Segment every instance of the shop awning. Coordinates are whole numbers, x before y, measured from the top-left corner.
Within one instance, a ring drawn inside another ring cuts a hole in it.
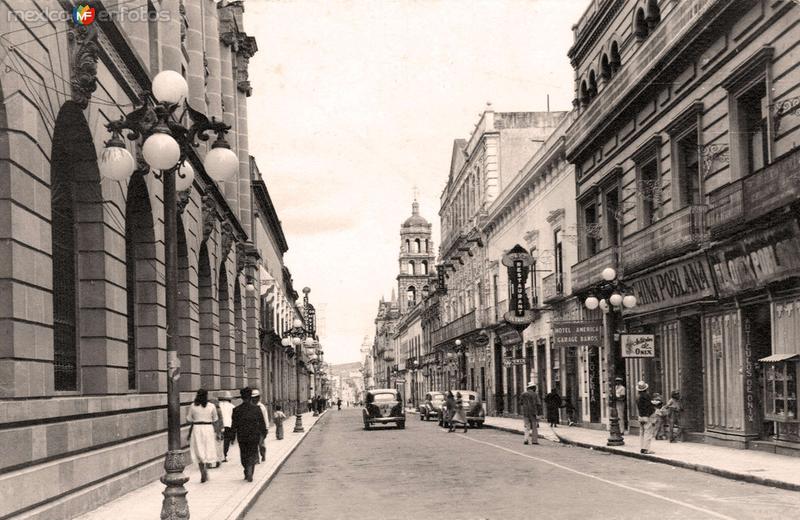
[[[776,363],[795,359],[800,358],[800,354],[792,353],[784,353],[782,354],[773,354],[764,358],[758,360],[759,362],[764,363]]]

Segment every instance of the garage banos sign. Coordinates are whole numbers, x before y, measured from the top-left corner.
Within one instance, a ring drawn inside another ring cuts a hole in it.
[[[601,346],[603,342],[603,327],[602,320],[582,320],[578,321],[564,321],[552,323],[553,331],[553,346],[559,347]]]

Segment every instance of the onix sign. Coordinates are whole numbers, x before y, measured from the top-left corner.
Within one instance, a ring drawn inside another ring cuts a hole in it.
[[[530,309],[530,305],[526,289],[526,284],[532,263],[532,257],[523,247],[518,244],[503,256],[502,262],[508,269],[509,291],[509,311],[504,314],[505,321],[516,326],[526,326],[533,321],[533,313]]]

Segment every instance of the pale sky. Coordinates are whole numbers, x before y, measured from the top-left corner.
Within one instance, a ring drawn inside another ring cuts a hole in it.
[[[357,361],[364,335],[372,337],[378,300],[397,286],[400,224],[410,215],[414,185],[418,188],[421,215],[433,223],[433,241],[439,247],[439,197],[447,181],[453,139],[468,137],[489,100],[496,111],[544,111],[549,93],[551,110],[571,109],[573,72],[566,54],[573,41],[572,28],[588,4],[588,0],[350,0],[288,1],[248,0],[245,4],[245,31],[256,37],[259,49],[248,67],[254,92],[248,103],[250,147],[277,208],[290,247],[285,260],[297,287],[310,286],[310,301],[325,309],[326,335],[321,338],[328,363]]]

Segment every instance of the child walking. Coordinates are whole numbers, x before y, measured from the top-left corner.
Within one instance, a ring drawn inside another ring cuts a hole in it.
[[[669,438],[670,442],[676,442],[675,426],[677,426],[677,438],[682,441],[682,429],[680,423],[680,415],[682,411],[682,406],[680,398],[680,394],[678,390],[671,392],[671,397],[665,408],[668,410],[669,432]]]

